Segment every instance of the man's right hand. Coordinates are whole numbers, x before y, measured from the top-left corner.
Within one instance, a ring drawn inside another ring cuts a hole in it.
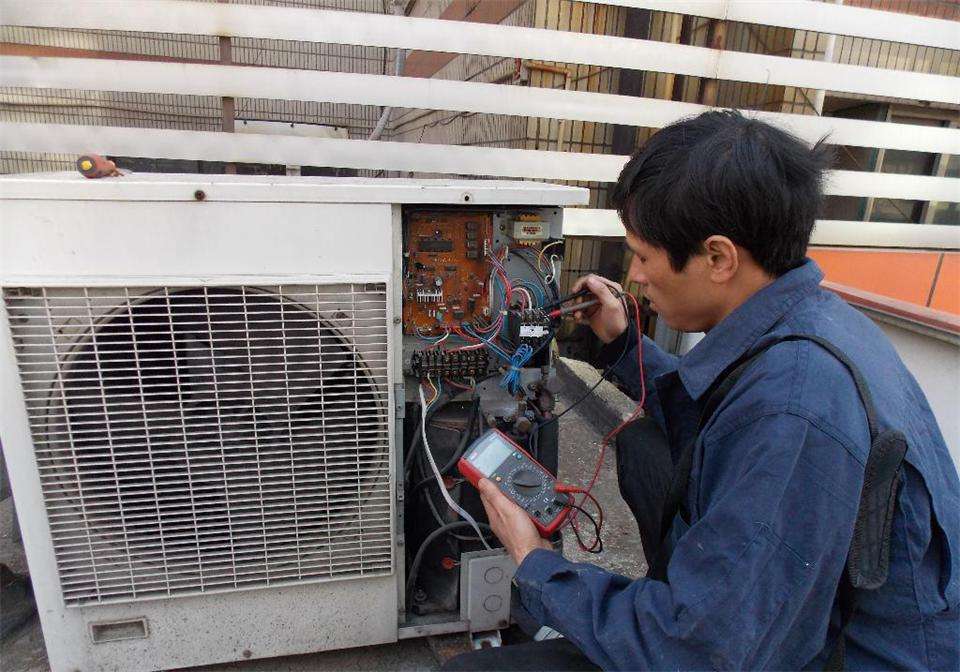
[[[621,285],[595,274],[591,274],[580,278],[573,284],[571,290],[575,293],[586,287],[600,303],[583,311],[577,311],[573,314],[579,323],[589,325],[598,338],[605,344],[613,341],[625,331],[628,325],[627,318],[622,301],[617,297],[624,292]],[[581,302],[590,298],[586,297]]]

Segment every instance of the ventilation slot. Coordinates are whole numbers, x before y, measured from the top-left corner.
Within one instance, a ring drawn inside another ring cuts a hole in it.
[[[147,623],[145,619],[126,620],[128,621],[96,623],[90,625],[91,640],[96,644],[100,643],[136,639],[148,638]]]

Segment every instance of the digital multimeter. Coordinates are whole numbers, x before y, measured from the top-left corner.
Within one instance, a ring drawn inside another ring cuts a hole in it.
[[[486,478],[498,486],[505,495],[527,512],[542,537],[546,538],[552,535],[564,521],[570,511],[570,506],[558,504],[558,500],[571,501],[568,493],[557,493],[554,488],[556,480],[550,472],[507,436],[495,428],[485,433],[470,446],[458,463],[459,472],[476,487],[481,478]]]

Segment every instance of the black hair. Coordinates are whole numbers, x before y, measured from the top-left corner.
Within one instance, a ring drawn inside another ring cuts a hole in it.
[[[820,141],[811,147],[790,134],[761,121],[746,118],[735,110],[712,111],[669,125],[658,132],[626,163],[609,198],[628,229],[642,240],[666,252],[675,271],[682,271],[690,257],[703,251],[703,242],[712,235],[724,235],[746,250],[765,271],[775,277],[803,263],[813,226],[822,206],[822,175],[834,156]]]

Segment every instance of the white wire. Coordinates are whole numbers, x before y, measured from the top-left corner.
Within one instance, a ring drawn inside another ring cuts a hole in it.
[[[431,345],[436,346],[443,342],[448,338],[449,338],[451,332],[449,328],[445,328],[445,334],[438,340],[436,341]]]
[[[545,245],[537,256],[537,269],[542,272],[542,263],[545,251],[554,246],[562,244],[565,241],[559,240]]]
[[[554,281],[558,273],[557,262],[560,261],[560,257],[556,255],[551,255],[549,259],[551,267],[551,274],[547,277],[544,278],[548,284]]]
[[[528,290],[522,287],[515,286],[513,289],[514,292],[520,292],[526,299],[527,307],[532,308],[534,304],[533,300],[532,295]]]
[[[423,386],[419,384],[418,388],[421,405],[421,425],[423,444],[430,465],[439,486],[440,491],[450,508],[456,512],[473,527],[484,546],[489,550],[493,550],[486,540],[477,523],[473,517],[453,501],[444,484],[442,476],[435,462],[427,439],[426,422],[427,406],[423,390]]]

